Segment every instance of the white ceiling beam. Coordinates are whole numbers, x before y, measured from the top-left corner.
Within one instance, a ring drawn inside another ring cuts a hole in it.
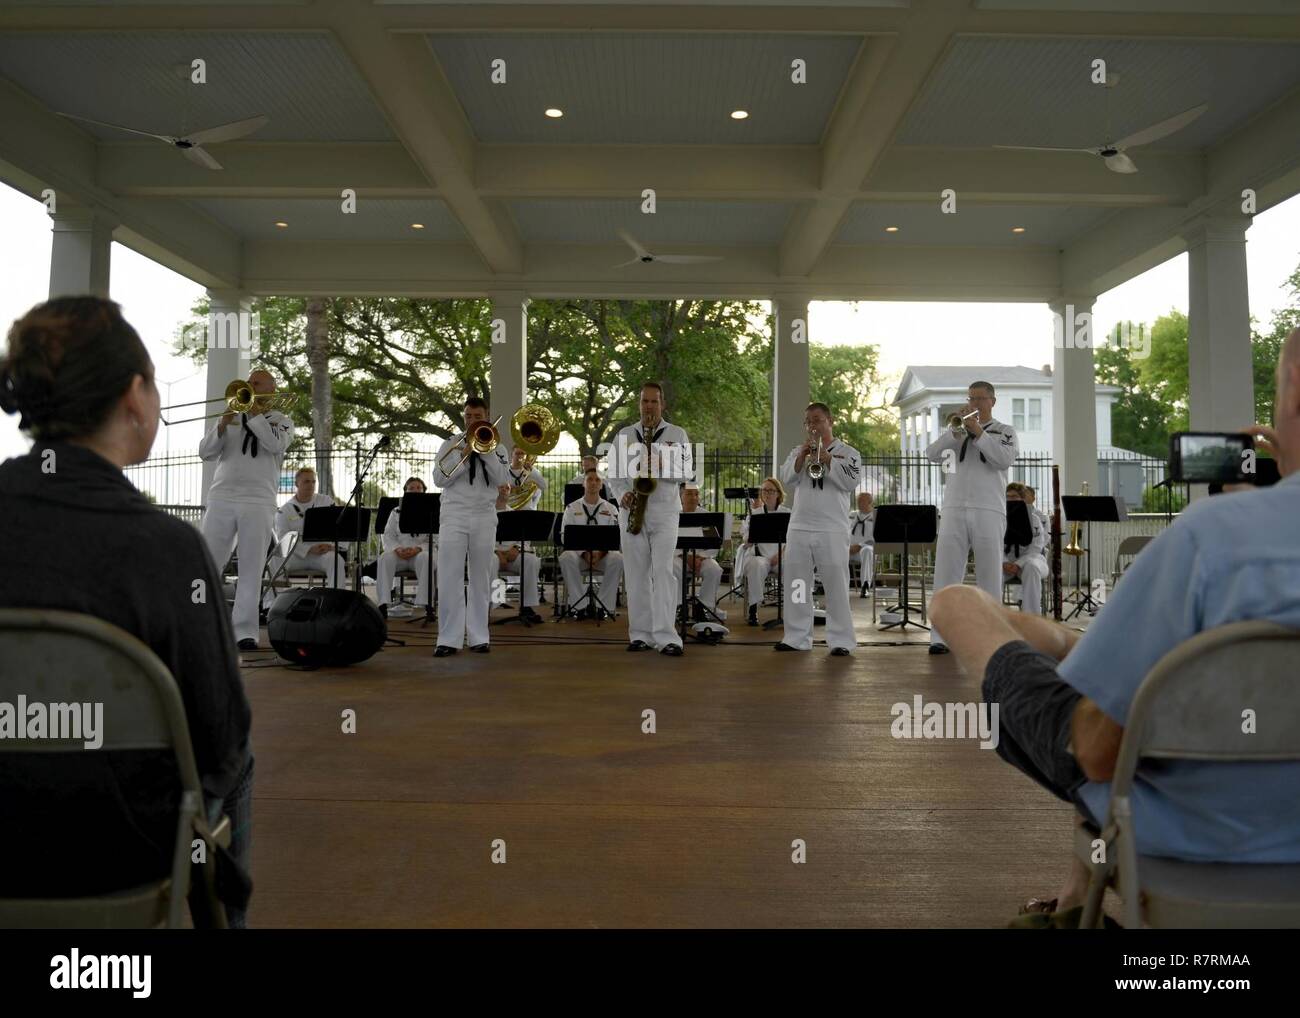
[[[391,33],[378,26],[369,6],[338,7],[333,23],[338,42],[367,84],[400,141],[460,222],[480,258],[495,274],[508,275],[522,271],[522,245],[509,217],[483,199],[474,188],[474,137],[453,91],[423,36]]]
[[[1048,248],[949,248],[880,245],[831,247],[812,275],[799,281],[800,291],[818,300],[890,299],[895,300],[1046,301],[1060,291],[1059,253]],[[468,245],[427,243],[332,243],[256,241],[246,243],[244,287],[251,292],[342,295],[473,296],[491,293],[501,281],[475,264]],[[776,272],[776,247],[708,248],[725,259],[717,263],[687,266],[653,265],[612,268],[626,257],[624,248],[605,245],[526,245],[526,271],[510,284],[533,297],[694,297],[766,299],[791,285]]]
[[[868,38],[861,51],[830,122],[825,141],[822,183],[825,194],[803,208],[790,224],[781,245],[780,263],[782,275],[807,276],[833,239],[849,207],[851,200],[835,195],[857,190],[872,170],[927,79],[941,59],[970,0],[914,0],[906,26],[895,38]]]

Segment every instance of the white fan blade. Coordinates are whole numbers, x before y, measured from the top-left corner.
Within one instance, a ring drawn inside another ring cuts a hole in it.
[[[1119,140],[1112,146],[1119,149],[1131,148],[1150,143],[1172,134],[1186,126],[1206,112],[1209,108],[1208,104],[1201,104]]]
[[[262,115],[199,131],[188,135],[185,139],[196,145],[201,145],[234,140],[252,133],[269,123],[269,117]]]
[[[648,257],[653,257],[648,250],[641,245],[625,230],[619,229],[617,234],[633,249],[639,260]]]
[[[1123,152],[1117,152],[1116,154],[1108,156],[1103,156],[1104,161],[1107,168],[1115,172],[1127,174],[1138,172],[1138,169],[1130,157]]]
[[[1097,149],[1093,148],[1071,148],[1049,147],[1006,145],[993,145],[994,149],[1032,151],[1069,152],[1076,152],[1092,154],[1097,154]]]
[[[176,139],[172,137],[137,130],[119,125],[99,121],[75,115],[56,111],[56,115],[84,122],[156,139],[172,144]]]
[[[635,257],[624,262],[614,265],[613,268],[620,268],[635,264],[640,264],[642,260],[638,257]]]
[[[658,255],[653,257],[656,262],[660,262],[674,264],[694,264],[721,261],[721,256],[702,256],[680,255]]]
[[[210,154],[203,148],[196,146],[180,149],[185,157],[189,160],[208,169],[219,170],[224,167]]]

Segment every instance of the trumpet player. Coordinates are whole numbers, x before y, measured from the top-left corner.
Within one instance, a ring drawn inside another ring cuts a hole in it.
[[[813,573],[816,568],[825,592],[827,616],[826,640],[833,656],[847,656],[856,645],[848,595],[849,501],[860,480],[860,455],[856,450],[833,438],[833,419],[827,404],[816,402],[807,405],[804,421],[808,435],[804,443],[793,448],[782,467],[779,479],[794,496],[786,551],[784,629],[783,639],[774,648],[779,651],[811,650],[813,630]]]
[[[620,505],[620,527],[629,623],[629,652],[657,649],[667,656],[681,656],[683,646],[673,623],[678,597],[673,568],[680,510],[679,486],[694,475],[688,436],[684,429],[664,420],[665,407],[662,385],[650,381],[641,388],[638,423],[621,429],[615,440],[615,450],[610,463],[607,484]],[[640,477],[654,480],[654,490],[645,497],[643,521],[638,533],[628,533],[629,518],[637,497],[633,483]]]
[[[993,384],[977,380],[968,387],[968,404],[949,418],[949,427],[925,450],[928,460],[942,465],[946,476],[936,552],[934,590],[963,581],[968,555],[974,553],[977,586],[1000,601],[1003,559],[1002,546],[1005,533],[1007,472],[1019,454],[1018,439],[1012,427],[994,419],[992,413],[996,400]],[[949,652],[937,627],[930,631],[930,654]]]
[[[498,445],[480,455],[470,443],[475,430],[490,424],[487,401],[471,396],[464,405],[464,434],[445,440],[436,457],[435,476],[441,484],[439,541],[437,547],[437,575],[439,606],[436,658],[456,653],[467,640],[471,650],[482,654],[489,651],[488,619],[492,586],[499,562],[494,549],[497,520],[496,501],[511,484],[507,461]],[[462,582],[468,568],[467,594]]]
[[[234,635],[240,650],[255,650],[258,645],[261,578],[272,538],[281,465],[293,435],[293,424],[286,415],[255,399],[248,412],[225,412],[206,433],[199,446],[200,459],[217,461],[201,531],[219,571],[225,565],[234,549],[238,552],[239,574],[232,616]],[[255,370],[247,379],[254,396],[269,396],[277,390],[274,377],[266,370]]]
[[[536,466],[527,466],[527,452],[520,448],[515,448],[512,453],[510,469],[511,496],[523,485],[532,482],[536,487],[527,503],[520,508],[527,510],[535,510],[547,488],[547,481]]]

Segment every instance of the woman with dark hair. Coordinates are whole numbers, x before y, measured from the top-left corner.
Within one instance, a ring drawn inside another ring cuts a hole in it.
[[[249,741],[250,718],[219,578],[199,531],[153,507],[123,474],[123,468],[147,459],[159,425],[159,400],[153,365],[138,335],[112,301],[89,296],[57,298],[35,307],[11,326],[7,353],[0,355],[0,410],[20,415],[19,426],[35,440],[29,454],[0,463],[0,530],[7,542],[0,564],[0,608],[52,608],[96,616],[141,639],[173,674],[183,698],[197,765],[211,812],[217,803],[233,822],[231,858],[219,860],[220,881],[231,927],[242,926],[249,889],[246,873],[251,833],[252,758]],[[24,897],[89,895],[134,886],[167,873],[174,844],[178,775],[171,751],[121,751],[7,756],[0,779],[0,895]]]

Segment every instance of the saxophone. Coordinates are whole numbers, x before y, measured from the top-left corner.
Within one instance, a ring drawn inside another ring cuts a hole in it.
[[[633,501],[629,509],[627,532],[633,535],[639,534],[643,527],[646,509],[650,496],[657,488],[657,480],[649,476],[639,476],[633,480]],[[646,468],[648,474],[650,467],[650,440],[646,439]],[[649,436],[653,430],[653,426],[643,419],[643,435]]]

